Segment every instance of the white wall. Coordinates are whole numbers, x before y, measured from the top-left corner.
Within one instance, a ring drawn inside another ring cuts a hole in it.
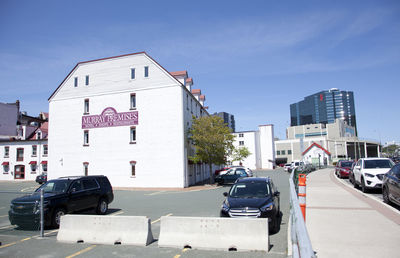
[[[47,155],[44,155],[43,150],[43,146],[48,144],[46,140],[39,141],[20,141],[0,142],[0,180],[5,180],[12,181],[16,180],[33,181],[35,180],[37,175],[41,174],[43,172],[43,168],[42,161],[47,161],[48,159]],[[14,179],[15,165],[25,165],[25,179]],[[17,161],[17,148],[23,148],[24,150],[23,161]],[[36,156],[32,155],[32,148],[33,144],[37,146],[37,151]],[[32,161],[36,161],[36,171],[32,171],[32,167],[29,163]],[[9,156],[7,157],[5,156],[4,149],[5,146],[9,146]],[[8,171],[5,171],[5,167],[1,164],[4,162],[9,162]]]
[[[249,148],[248,149],[251,153],[251,155],[244,160],[242,161],[242,165],[251,169],[256,169],[257,167],[257,163],[256,159],[257,155],[256,140],[256,136],[257,132],[251,131],[247,132],[243,132],[233,133],[236,137],[234,142],[233,144],[235,148],[245,147]],[[236,161],[231,164],[235,165],[239,165],[241,163],[238,161]],[[240,145],[240,141],[244,143],[244,145]],[[243,137],[239,136],[243,135]]]
[[[49,124],[49,178],[71,175],[84,175],[83,162],[89,162],[89,174],[103,174],[108,176],[113,186],[124,187],[183,187],[188,185],[185,147],[185,108],[186,89],[144,54],[106,60],[79,65],[50,101],[49,110],[51,117]],[[125,126],[89,129],[90,142],[88,147],[83,146],[83,129],[81,129],[81,121],[83,114],[84,99],[89,97],[90,107],[90,115],[99,115],[107,107],[113,107],[119,112],[130,112],[130,93],[136,93],[137,109],[139,116],[136,132],[137,138],[136,144],[130,144],[130,126]],[[131,160],[136,160],[136,177],[131,177]],[[149,78],[143,78],[143,66],[149,66]],[[136,68],[136,79],[130,80],[130,68]],[[90,75],[90,86],[84,86],[84,75]],[[79,87],[73,85],[75,76],[79,77]]]

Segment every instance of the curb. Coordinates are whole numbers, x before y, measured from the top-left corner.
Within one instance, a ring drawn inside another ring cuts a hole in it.
[[[356,192],[361,194],[368,198],[373,200],[379,203],[384,205],[386,207],[390,209],[400,215],[400,211],[393,207],[387,204],[381,200],[374,196],[366,194],[361,191],[355,191],[355,189],[351,186],[341,180],[335,175],[333,171],[331,173],[335,179],[343,185],[351,189]]]

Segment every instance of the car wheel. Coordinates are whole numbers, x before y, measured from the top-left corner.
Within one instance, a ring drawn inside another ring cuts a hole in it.
[[[106,200],[107,199],[101,198],[99,201],[98,205],[96,209],[96,213],[100,215],[102,215],[106,214],[106,213],[108,209],[108,204]]]
[[[280,226],[279,220],[280,221],[279,213],[274,217],[273,217],[271,222],[270,231],[271,234],[275,234],[275,233],[279,232]]]
[[[52,226],[58,228],[60,226],[60,222],[61,216],[65,215],[66,213],[65,209],[61,208],[56,208],[53,214],[52,219]]]
[[[388,204],[390,204],[390,201],[387,188],[385,187],[383,187],[382,190],[383,201]]]
[[[363,177],[361,177],[361,190],[363,193],[367,193],[367,189],[365,185],[365,181]]]
[[[349,181],[351,184],[355,184],[354,183],[352,176],[349,175]]]

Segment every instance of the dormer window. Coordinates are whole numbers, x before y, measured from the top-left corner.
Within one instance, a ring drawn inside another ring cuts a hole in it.
[[[89,75],[86,75],[85,80],[85,85],[88,86],[89,84]]]
[[[150,67],[146,66],[144,68],[144,77],[147,77],[145,78],[149,77],[149,68]]]
[[[77,87],[78,85],[78,77],[75,77],[74,80],[74,87]]]
[[[135,79],[135,68],[131,68],[131,79]]]

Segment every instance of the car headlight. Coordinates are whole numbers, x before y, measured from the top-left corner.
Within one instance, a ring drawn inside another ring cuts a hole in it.
[[[230,208],[229,205],[230,204],[226,201],[224,201],[221,207],[222,210],[226,212],[228,212]]]
[[[373,178],[375,176],[373,174],[365,173],[365,176],[368,177]]]
[[[36,201],[33,209],[33,213],[35,214],[39,214],[40,212],[40,202],[38,201]],[[49,203],[48,201],[44,201],[43,204],[43,209],[46,209],[46,207]]]
[[[270,203],[266,205],[265,205],[259,209],[262,210],[260,211],[264,212],[272,210],[274,207],[274,203]]]

